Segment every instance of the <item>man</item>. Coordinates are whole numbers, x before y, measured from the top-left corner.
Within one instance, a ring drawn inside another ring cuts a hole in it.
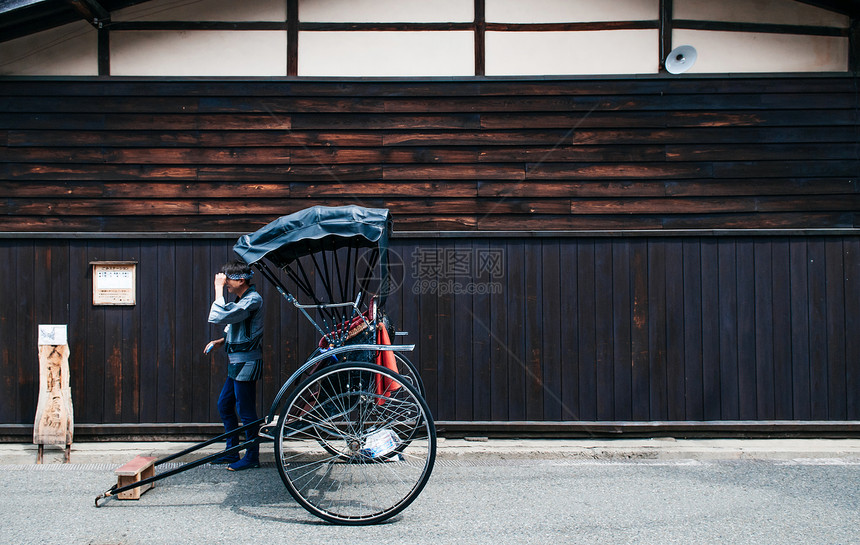
[[[242,261],[235,260],[225,264],[214,279],[215,299],[211,306],[208,322],[225,326],[225,337],[208,342],[203,353],[208,354],[212,349],[225,345],[228,358],[227,378],[218,400],[218,410],[227,433],[238,428],[237,410],[243,425],[256,421],[256,382],[262,374],[262,353],[261,346],[263,327],[262,298],[250,282],[254,272]],[[244,457],[240,459],[238,453],[224,456],[214,462],[228,464],[228,470],[235,471],[259,467],[259,444],[255,443],[247,449]],[[256,438],[259,426],[246,430],[246,439]],[[239,444],[238,436],[227,439],[227,450]],[[238,299],[234,302],[225,302],[224,288]]]

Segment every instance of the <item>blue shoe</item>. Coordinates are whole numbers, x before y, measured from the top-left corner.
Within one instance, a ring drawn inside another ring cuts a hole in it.
[[[234,452],[230,454],[225,454],[210,462],[210,464],[218,465],[222,465],[234,463],[238,461],[240,457],[238,452]],[[239,443],[238,437],[234,436],[227,438],[224,448],[224,452],[237,446]]]
[[[247,469],[256,468],[260,468],[259,458],[248,453],[245,457],[238,461],[229,465],[228,465],[227,469],[231,471],[241,471]]]
[[[224,455],[211,461],[210,464],[220,465],[227,464],[232,464],[237,462],[241,459],[238,454],[231,454],[227,455]]]

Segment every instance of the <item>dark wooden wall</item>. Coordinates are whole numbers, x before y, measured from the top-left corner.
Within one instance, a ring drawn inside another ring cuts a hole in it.
[[[0,178],[2,231],[249,231],[280,215],[313,204],[357,203],[391,208],[401,230],[489,230],[857,227],[858,221],[858,93],[856,79],[849,76],[774,78],[664,78],[526,81],[328,82],[298,81],[0,80]]]
[[[313,204],[354,204],[391,207],[400,236],[393,240],[405,281],[389,305],[411,336],[434,413],[443,421],[857,420],[860,389],[860,269],[857,80],[848,76],[770,78],[670,78],[393,82],[17,79],[0,80],[0,303],[0,422],[31,425],[36,401],[36,324],[69,323],[76,423],[211,422],[224,367],[199,353],[215,331],[205,322],[214,271],[229,255],[234,238],[215,233],[252,231],[271,219]],[[313,348],[315,334],[267,288],[266,379],[260,384],[260,404],[267,405],[282,381]],[[91,306],[90,260],[138,260],[138,305],[124,309]],[[428,251],[442,257],[444,267],[431,272]]]
[[[412,238],[393,241],[393,263],[404,279],[389,301],[389,311],[417,348],[410,356],[420,367],[431,408],[438,419],[448,421],[583,421],[860,420],[860,236],[733,237],[668,237]],[[232,239],[157,240],[0,239],[0,274],[7,286],[0,294],[0,423],[32,424],[38,383],[35,338],[38,323],[70,323],[71,383],[77,423],[218,422],[214,402],[224,378],[224,358],[201,355],[202,347],[218,332],[206,324],[213,272],[230,253]],[[266,409],[282,383],[314,348],[317,336],[275,291],[263,285],[266,308],[265,377],[260,386],[259,404]],[[90,260],[134,259],[138,261],[138,304],[133,307],[92,307]]]
[[[423,376],[429,380],[428,395],[441,420],[535,421],[554,420],[608,421],[759,420],[857,420],[860,414],[860,239],[853,237],[711,237],[557,238],[490,240],[416,240],[419,251],[436,248],[445,255],[470,255],[477,260],[482,252],[497,252],[504,260],[497,279],[478,266],[473,275],[443,274],[440,282],[451,287],[435,291],[415,277],[420,264],[407,257],[406,283],[401,290],[403,323],[409,331],[419,331],[418,346]],[[411,245],[398,245],[410,257],[417,251]]]

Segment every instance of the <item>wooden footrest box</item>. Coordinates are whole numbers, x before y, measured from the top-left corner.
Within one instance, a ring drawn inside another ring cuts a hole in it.
[[[115,470],[115,474],[118,476],[117,487],[123,487],[153,476],[155,473],[154,463],[156,457],[137,456],[134,459]],[[153,482],[148,484],[120,493],[115,496],[119,499],[139,499],[141,495],[149,489],[155,486]]]

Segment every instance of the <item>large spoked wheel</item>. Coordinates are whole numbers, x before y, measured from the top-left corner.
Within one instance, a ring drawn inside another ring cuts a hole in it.
[[[279,472],[290,494],[311,513],[330,522],[355,525],[381,522],[401,512],[419,495],[429,478],[434,465],[436,449],[436,432],[428,407],[414,386],[400,375],[378,365],[346,362],[322,369],[301,383],[286,401],[279,421],[275,444],[275,453]]]

